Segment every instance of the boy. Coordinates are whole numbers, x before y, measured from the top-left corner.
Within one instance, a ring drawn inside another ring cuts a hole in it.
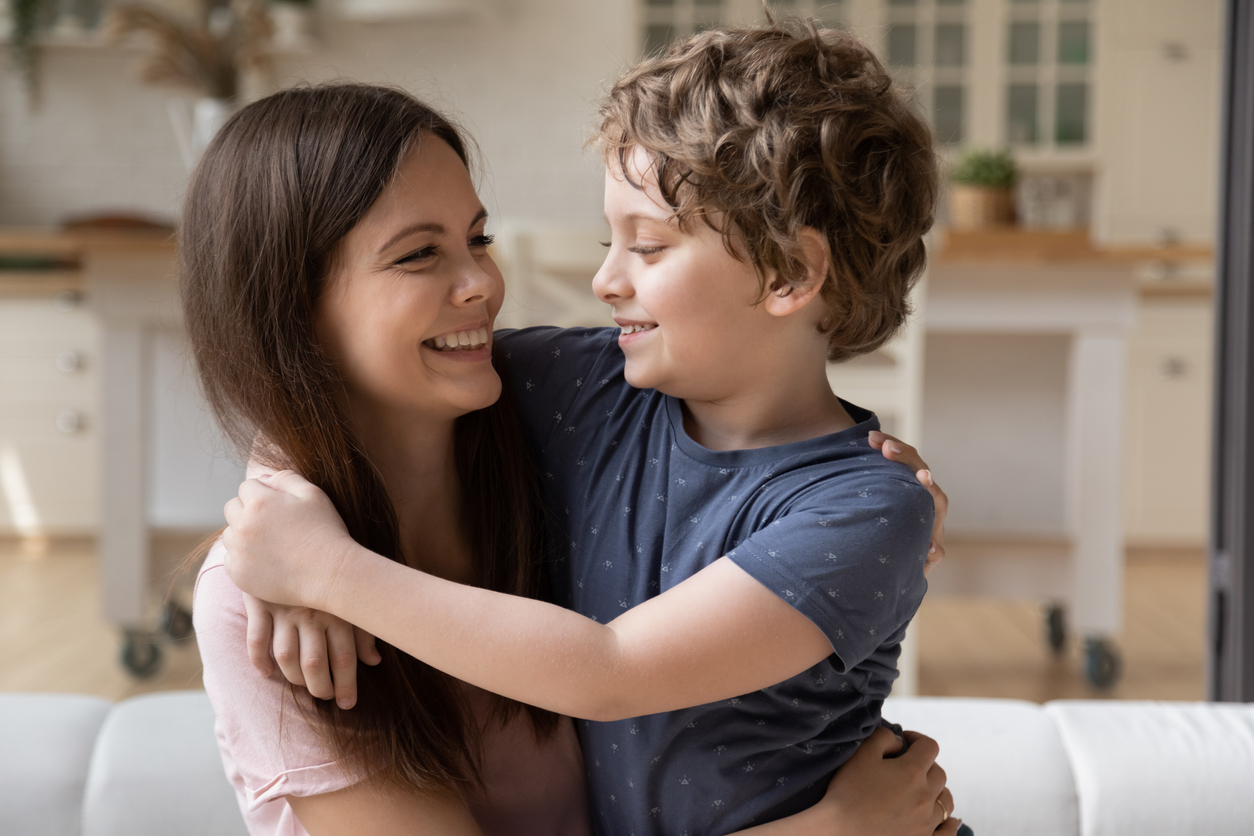
[[[938,179],[927,128],[894,91],[880,63],[856,41],[836,32],[771,29],[703,32],[629,71],[608,96],[596,140],[606,157],[606,211],[613,239],[593,286],[621,329],[535,329],[497,334],[530,442],[541,453],[547,497],[568,537],[556,578],[560,607],[453,584],[371,554],[345,536],[326,497],[292,473],[246,484],[228,510],[228,570],[237,586],[264,599],[330,611],[464,682],[577,718],[600,828],[605,833],[727,832],[804,810],[820,798],[829,776],[879,724],[905,628],[922,598],[934,501],[906,468],[883,459],[870,445],[875,416],[838,399],[827,386],[825,363],[869,352],[886,342],[906,320],[908,294],[925,264],[922,237],[930,226]],[[937,825],[949,816],[932,775],[928,777]]]

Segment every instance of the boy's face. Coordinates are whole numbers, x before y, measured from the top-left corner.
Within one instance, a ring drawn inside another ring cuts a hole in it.
[[[661,197],[649,153],[637,148],[628,161],[631,180],[645,187],[641,190],[624,178],[613,160],[607,165],[604,207],[612,238],[608,256],[592,283],[597,296],[612,307],[614,320],[623,329],[618,341],[626,357],[625,378],[635,388],[654,388],[678,398],[712,401],[736,395],[746,383],[769,371],[773,355],[771,340],[780,323],[757,303],[762,291],[753,265],[735,259],[725,248],[721,234],[698,218],[682,231],[671,218],[672,211]]]

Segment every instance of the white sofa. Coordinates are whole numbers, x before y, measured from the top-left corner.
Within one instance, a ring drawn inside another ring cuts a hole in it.
[[[960,815],[982,836],[1251,836],[1254,832],[1254,705],[1060,701],[1044,705],[1008,700],[920,698],[891,700],[884,713],[891,719],[937,738]],[[232,791],[225,781],[214,738],[212,712],[203,693],[188,691],[142,696],[114,705],[98,698],[64,695],[0,694],[0,835],[13,836],[246,836]]]

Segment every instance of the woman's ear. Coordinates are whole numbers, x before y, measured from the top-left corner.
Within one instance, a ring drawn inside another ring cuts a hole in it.
[[[780,281],[774,276],[767,276],[772,282],[772,289],[764,301],[767,311],[776,316],[788,316],[802,309],[818,296],[829,271],[830,258],[825,237],[816,229],[804,226],[799,229],[799,236],[803,249],[806,267],[803,283],[791,284]]]

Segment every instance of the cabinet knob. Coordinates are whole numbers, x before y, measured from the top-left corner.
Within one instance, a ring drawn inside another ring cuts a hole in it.
[[[79,352],[70,350],[61,352],[56,356],[55,363],[57,369],[64,373],[71,373],[82,369],[84,362],[84,358]]]
[[[79,290],[66,290],[58,291],[54,297],[54,305],[56,309],[65,311],[77,309],[82,303],[83,299],[83,295]]]
[[[82,415],[78,412],[73,410],[66,410],[57,414],[55,418],[55,425],[57,430],[66,434],[72,434],[80,430],[84,423]]]
[[[1162,357],[1157,364],[1157,372],[1160,378],[1167,379],[1177,379],[1185,376],[1188,370],[1188,363],[1183,357]]]

